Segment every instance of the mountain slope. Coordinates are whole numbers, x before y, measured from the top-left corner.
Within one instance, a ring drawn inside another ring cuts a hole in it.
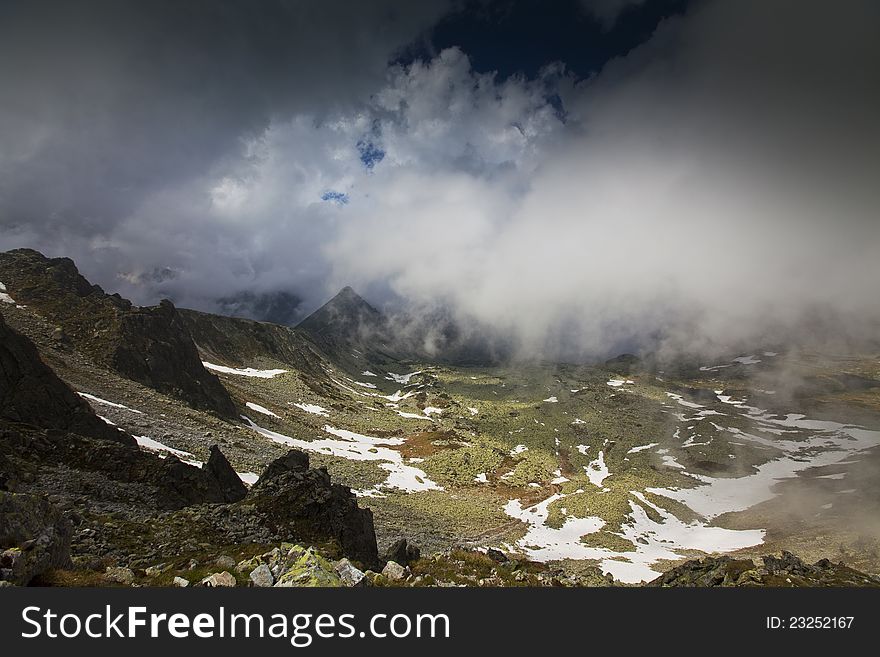
[[[0,279],[19,302],[35,309],[56,326],[59,339],[88,354],[95,362],[111,369],[130,379],[183,399],[193,407],[212,411],[229,418],[237,417],[234,404],[219,380],[205,369],[179,315],[171,302],[165,301],[152,308],[135,307],[117,294],[107,295],[98,285],[92,285],[81,275],[72,261],[66,258],[49,259],[34,250],[20,249],[0,254]]]
[[[250,557],[254,550],[290,541],[305,541],[358,560],[366,566],[380,567],[371,511],[360,508],[350,488],[332,483],[326,469],[309,468],[308,456],[294,451],[270,464],[250,494],[223,453],[213,444],[207,464],[180,460],[193,456],[141,436],[137,440],[101,418],[42,361],[35,344],[8,326],[0,314],[0,582],[24,585],[60,569],[94,584],[109,560],[123,564],[108,571],[127,571],[133,563],[152,564],[172,558],[191,563],[194,553],[213,564],[222,546],[236,545]]]

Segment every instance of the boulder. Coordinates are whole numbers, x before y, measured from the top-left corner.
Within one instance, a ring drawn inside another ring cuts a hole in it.
[[[135,576],[134,572],[130,569],[126,567],[107,567],[105,571],[105,577],[112,582],[128,586],[133,583]]]
[[[272,587],[274,583],[274,577],[269,567],[265,563],[258,566],[250,573],[249,578],[254,587]]]
[[[381,574],[390,580],[395,581],[404,579],[406,576],[406,568],[394,561],[389,561],[383,569]]]
[[[234,569],[236,565],[236,561],[231,557],[227,555],[223,555],[219,557],[214,562],[216,566],[225,570],[229,570]]]
[[[339,576],[344,586],[352,587],[365,586],[368,581],[365,576],[364,572],[354,566],[347,558],[344,558],[335,564],[334,570]]]
[[[210,587],[236,587],[237,582],[234,576],[227,571],[216,573],[214,573],[202,579],[197,586]]]
[[[335,571],[332,563],[309,548],[280,576],[274,586],[279,587],[337,587],[342,586],[342,580]]]
[[[712,557],[687,561],[676,566],[651,582],[646,586],[679,587],[740,586],[806,587],[880,587],[880,578],[857,571],[841,563],[834,564],[825,558],[811,565],[804,563],[801,559],[789,552],[784,551],[779,555],[766,555],[757,563],[751,559],[736,559],[728,556]]]
[[[189,505],[207,503],[223,503],[225,499],[217,480],[205,470],[183,462],[175,455],[169,453],[164,459],[152,464],[149,481],[157,486],[158,502],[161,508],[178,508]]]
[[[179,576],[175,576],[173,579],[173,586],[180,588],[185,588],[189,586],[189,581]]]
[[[309,457],[307,453],[296,450],[290,450],[287,454],[270,462],[254,485],[254,489],[273,479],[291,472],[299,472],[304,473],[309,470]]]

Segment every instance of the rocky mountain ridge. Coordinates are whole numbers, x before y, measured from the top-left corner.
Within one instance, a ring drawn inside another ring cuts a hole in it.
[[[173,304],[167,300],[152,308],[135,307],[117,294],[108,295],[99,286],[90,284],[78,271],[72,260],[65,258],[50,259],[33,250],[18,249],[0,254],[0,279],[19,303],[36,308],[45,318],[56,325],[57,340],[85,352],[97,362],[133,380],[185,400],[194,407],[211,411],[228,418],[238,417],[234,404],[219,380],[202,366],[197,350]]]

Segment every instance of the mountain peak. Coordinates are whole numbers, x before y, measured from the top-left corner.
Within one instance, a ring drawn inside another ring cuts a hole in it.
[[[357,342],[366,334],[376,332],[382,327],[384,320],[382,313],[372,306],[349,286],[345,286],[335,296],[300,323],[297,328],[321,342],[329,340],[334,343]]]
[[[350,286],[345,286],[334,296],[311,316],[312,317],[323,311],[331,311],[345,315],[353,313],[364,313],[367,315],[379,316],[381,313],[371,305]]]
[[[329,301],[339,300],[350,300],[359,302],[368,303],[350,286],[345,286]]]

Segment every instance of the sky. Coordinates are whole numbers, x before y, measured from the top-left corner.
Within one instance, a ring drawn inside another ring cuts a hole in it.
[[[744,345],[800,339],[821,331],[875,337],[880,313],[880,128],[880,4],[870,0],[837,2],[737,0],[448,0],[348,2],[306,0],[0,1],[0,250],[25,247],[72,258],[89,279],[142,305],[167,297],[182,306],[294,323],[348,284],[377,306],[418,318],[442,309],[463,326],[510,341],[524,355],[578,359],[640,348],[719,352]]]

